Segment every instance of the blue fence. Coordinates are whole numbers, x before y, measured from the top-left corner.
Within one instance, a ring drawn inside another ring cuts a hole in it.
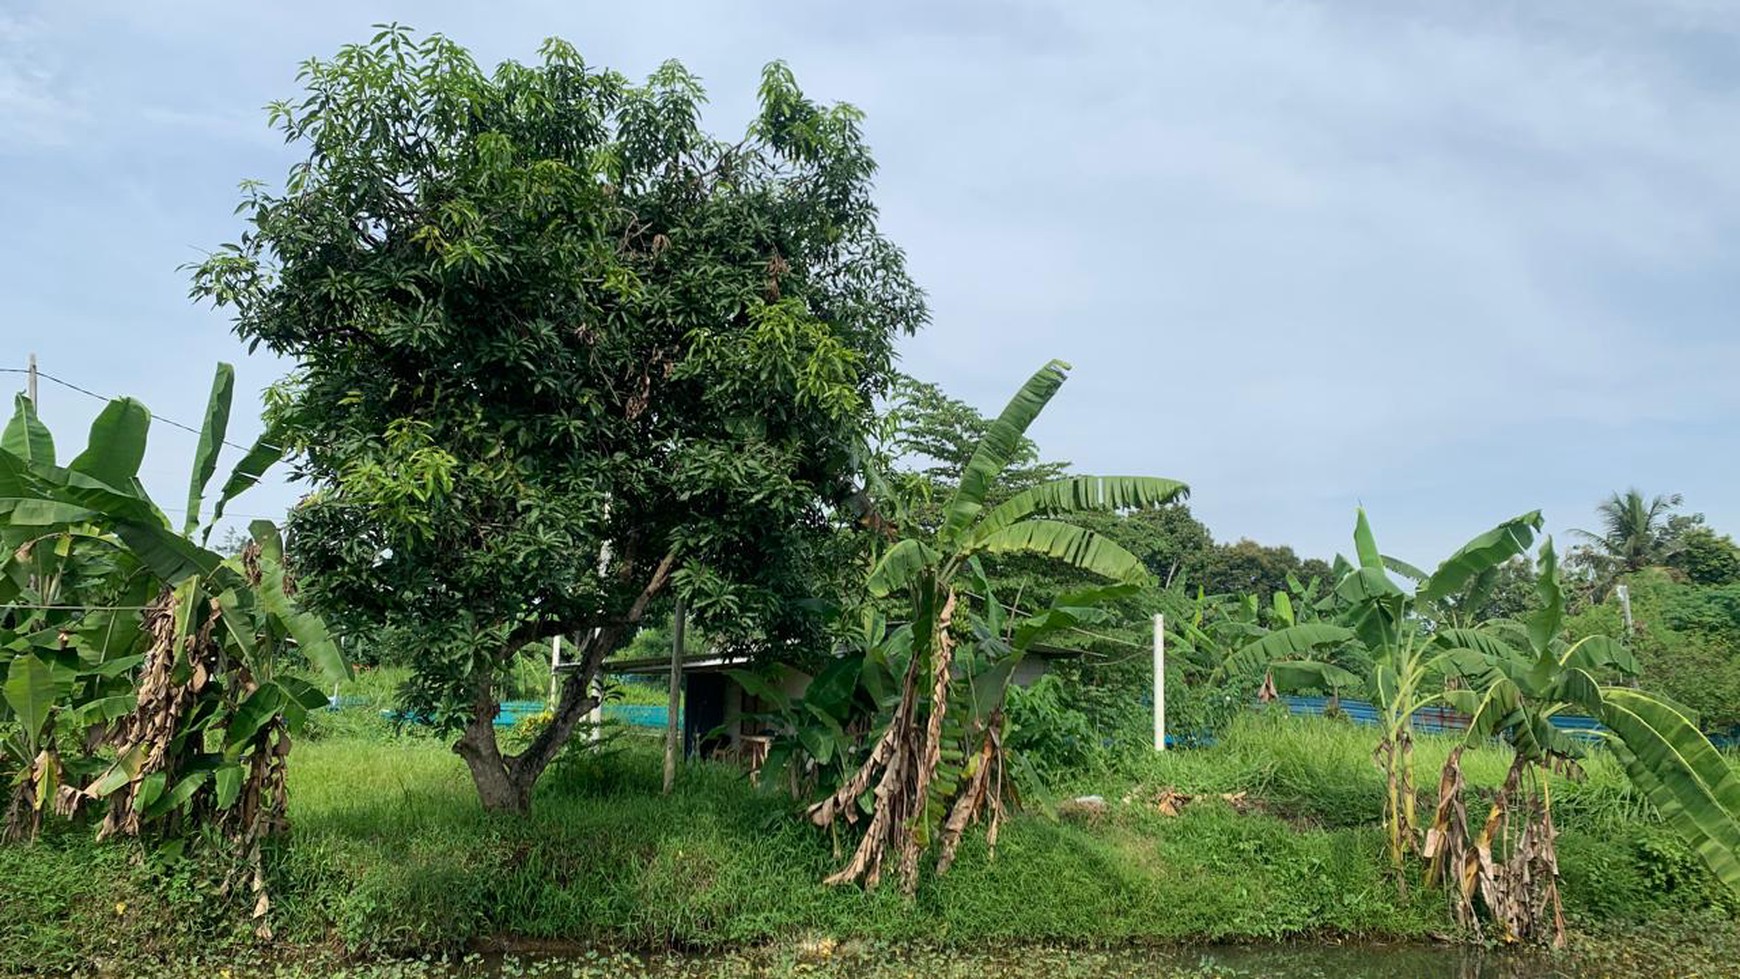
[[[660,705],[623,705],[607,704],[603,709],[604,720],[632,727],[663,729],[667,726],[668,707]],[[493,724],[498,727],[507,727],[543,712],[547,706],[544,701],[508,701],[501,704]],[[381,715],[393,720],[414,723],[428,723],[425,718],[416,717],[399,711],[383,710]],[[333,707],[345,707],[367,702],[366,698],[341,698]],[[683,714],[679,707],[677,723],[682,724]]]
[[[1467,729],[1469,717],[1446,706],[1431,706],[1416,712],[1412,721],[1416,730],[1432,733],[1461,733]],[[1557,714],[1550,719],[1552,724],[1573,739],[1587,743],[1600,742],[1606,729],[1591,717],[1577,715]],[[1380,710],[1372,703],[1356,700],[1341,700],[1337,706],[1340,715],[1357,724],[1374,726],[1380,723]],[[1279,699],[1293,715],[1323,715],[1329,712],[1330,700],[1324,697],[1286,696]]]

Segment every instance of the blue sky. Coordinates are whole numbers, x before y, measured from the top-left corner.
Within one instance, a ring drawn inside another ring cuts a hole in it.
[[[1346,548],[1355,504],[1367,505],[1386,550],[1425,563],[1501,518],[1542,506],[1553,530],[1590,523],[1592,505],[1616,487],[1679,492],[1723,529],[1740,530],[1740,383],[1740,248],[1740,4],[1688,0],[1500,3],[763,3],[139,3],[0,0],[0,366],[20,367],[33,349],[47,371],[100,392],[135,394],[166,418],[196,422],[216,359],[234,360],[245,397],[279,376],[285,365],[244,352],[221,315],[189,303],[181,265],[240,232],[231,212],[242,177],[279,181],[294,155],[265,127],[262,104],[295,93],[295,67],[392,20],[453,35],[485,62],[533,58],[543,36],[565,36],[592,62],[641,75],[674,56],[706,79],[715,131],[741,130],[763,62],[785,58],[811,96],[859,104],[878,158],[883,223],[932,297],[934,325],[904,346],[904,368],[990,410],[1049,356],[1072,361],[1075,375],[1035,430],[1044,450],[1089,472],[1154,473],[1192,482],[1195,509],[1220,539],[1252,538],[1323,556]],[[193,436],[157,425],[145,475],[160,503],[180,503]],[[65,444],[78,443],[97,403],[49,383],[42,410]],[[242,514],[280,515],[298,493],[275,483],[237,501]],[[231,438],[245,442],[258,426],[245,412]]]

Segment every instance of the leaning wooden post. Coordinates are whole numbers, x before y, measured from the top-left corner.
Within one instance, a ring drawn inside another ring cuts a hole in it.
[[[1165,734],[1165,661],[1164,638],[1164,614],[1155,614],[1154,619],[1154,745],[1156,751],[1166,751]]]
[[[673,635],[667,719],[663,792],[669,794],[674,786],[681,743],[680,706],[685,624],[685,608],[682,598],[678,596],[673,620]]]

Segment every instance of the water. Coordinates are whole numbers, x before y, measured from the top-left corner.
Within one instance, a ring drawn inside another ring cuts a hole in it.
[[[478,956],[448,966],[443,974],[454,979],[513,979],[535,977],[586,979],[746,979],[750,977],[852,977],[858,979],[961,979],[968,977],[1008,977],[1012,979],[1110,979],[1115,976],[1148,979],[1551,979],[1655,979],[1674,976],[1705,977],[1740,974],[1706,962],[1667,962],[1614,947],[1576,957],[1460,946],[1405,944],[1293,944],[1240,946],[1204,946],[1124,950],[1084,950],[1042,946],[996,951],[934,951],[905,947],[822,945],[737,953],[646,956],[592,952],[544,953]]]

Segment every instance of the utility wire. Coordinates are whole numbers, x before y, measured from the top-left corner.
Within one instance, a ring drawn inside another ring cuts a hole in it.
[[[106,403],[115,401],[119,399],[103,395],[58,377],[39,368],[34,372],[38,378],[50,381],[81,394]],[[147,410],[150,416],[154,420],[198,436],[202,434],[201,430]],[[0,373],[23,374],[32,373],[26,368],[0,368]],[[222,444],[248,452],[252,447],[239,444],[225,439]],[[278,446],[266,446],[273,449],[282,449]]]
[[[104,606],[9,604],[3,608],[10,610],[57,610],[91,612],[100,611],[144,611],[153,606]]]

